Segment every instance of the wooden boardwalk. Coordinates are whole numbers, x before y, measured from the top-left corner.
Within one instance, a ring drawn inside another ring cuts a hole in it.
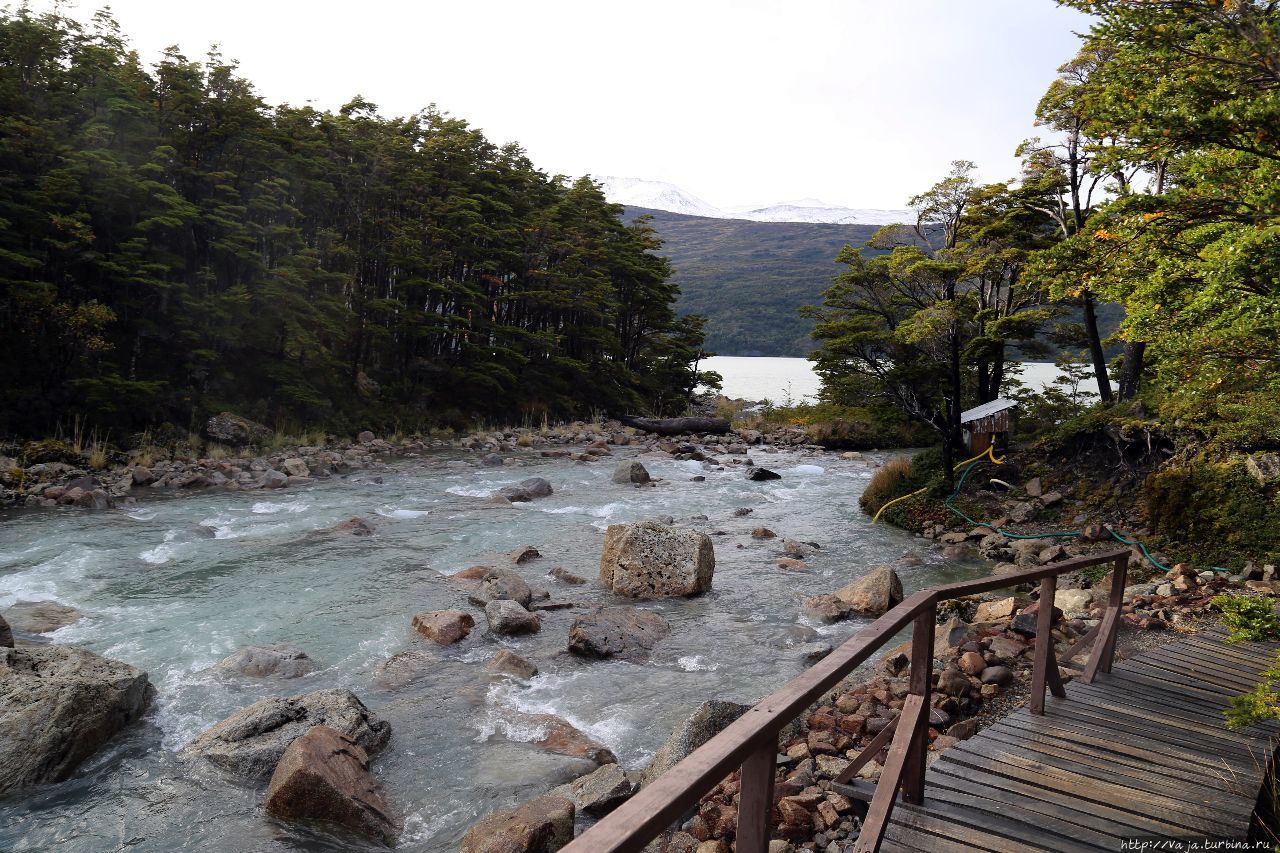
[[[1185,838],[1243,839],[1247,835],[1252,812],[1280,731],[1280,724],[1266,723],[1238,733],[1224,728],[1222,713],[1230,698],[1254,687],[1259,672],[1275,660],[1276,644],[1227,644],[1220,630],[1185,637],[1115,665],[1113,672],[1088,685],[1078,682],[1067,685],[1067,699],[1047,698],[1044,716],[1034,716],[1025,707],[943,753],[927,770],[924,803],[918,806],[899,801],[893,811],[880,850],[966,853],[970,851],[1119,851],[1125,838]]]

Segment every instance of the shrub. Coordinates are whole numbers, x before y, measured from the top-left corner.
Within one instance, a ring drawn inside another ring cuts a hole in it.
[[[1277,617],[1273,604],[1268,598],[1240,595],[1217,595],[1210,602],[1222,611],[1224,624],[1231,630],[1226,640],[1231,643],[1246,641],[1259,642],[1280,638],[1280,621]]]
[[[1264,487],[1249,475],[1239,458],[1229,462],[1209,462],[1202,457],[1187,464],[1149,475],[1141,489],[1148,525],[1160,540],[1191,550],[1199,561],[1218,563],[1241,560],[1243,554],[1255,559],[1270,560],[1280,556],[1280,506]]]
[[[863,511],[870,515],[874,514],[890,501],[907,494],[919,487],[912,487],[911,471],[912,465],[910,457],[894,457],[878,468],[859,498],[859,504]]]

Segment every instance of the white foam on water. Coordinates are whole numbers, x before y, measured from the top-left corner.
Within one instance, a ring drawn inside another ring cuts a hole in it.
[[[719,669],[717,665],[706,662],[706,659],[699,655],[681,656],[676,662],[678,667],[684,671],[689,672],[710,672]]]
[[[493,488],[454,486],[450,486],[445,491],[450,494],[465,497],[470,497],[483,498],[488,497],[496,490]]]
[[[60,592],[64,585],[70,590],[76,590],[82,593],[86,591],[83,581],[86,569],[96,562],[98,552],[78,546],[61,553],[26,570],[5,575],[0,580],[0,605],[7,606],[21,600],[60,600]]]
[[[675,467],[693,473],[702,473],[705,469],[703,462],[696,460],[678,460],[674,462]]]
[[[273,514],[281,512],[296,513],[302,513],[311,507],[310,501],[303,498],[298,498],[294,500],[281,503],[274,503],[266,501],[254,503],[250,511],[255,514]]]
[[[588,721],[575,714],[567,702],[581,690],[575,683],[588,675],[579,673],[564,677],[549,673],[536,676],[527,683],[511,682],[494,684],[489,688],[488,698],[491,707],[512,709],[527,715],[550,714],[560,717],[595,740],[617,751],[632,727],[631,723],[619,717],[611,717]],[[517,722],[516,728],[518,732],[535,727],[525,723],[522,728]],[[545,733],[527,739],[534,740],[544,737]],[[507,733],[508,738],[518,739]],[[501,717],[500,709],[496,716]]]
[[[155,510],[146,508],[140,508],[126,513],[126,517],[136,521],[149,521],[154,519],[157,514]]]
[[[404,820],[403,829],[397,840],[397,847],[409,846],[430,841],[436,834],[453,823],[456,816],[469,814],[464,808],[460,807],[441,814],[436,808],[422,810],[408,814]]]
[[[586,511],[584,508],[574,505],[556,508],[546,508],[534,505],[520,504],[518,502],[517,506],[526,506],[529,510],[541,512],[552,515],[575,514],[580,514]]]
[[[176,557],[181,546],[174,542],[177,535],[177,530],[171,530],[165,533],[164,542],[151,549],[141,552],[138,557],[151,565],[163,565]]]
[[[375,510],[376,514],[385,518],[400,519],[411,519],[423,517],[429,515],[429,511],[425,510],[414,510],[397,508],[391,509],[381,509]]]
[[[809,464],[801,464],[789,469],[789,473],[804,475],[821,475],[825,473],[825,469],[821,466]]]

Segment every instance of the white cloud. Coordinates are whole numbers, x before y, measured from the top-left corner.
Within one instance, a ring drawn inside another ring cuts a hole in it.
[[[733,2],[726,0],[650,0],[644,4],[570,0],[459,2],[297,2],[293,0],[221,0],[215,5],[155,0],[113,0],[111,9],[144,59],[155,60],[165,46],[176,43],[193,59],[217,41],[268,101],[336,108],[358,92],[389,114],[407,114],[432,103],[482,128],[495,142],[519,141],[538,165],[553,173],[636,176],[672,182],[722,207],[810,196],[851,206],[896,208],[944,174],[955,158],[978,160],[984,179],[1010,178],[1017,170],[1012,151],[1021,139],[1032,134],[1033,107],[1059,65],[1072,56],[1085,19],[1046,0],[969,0]],[[84,1],[73,13],[88,18],[99,5]]]

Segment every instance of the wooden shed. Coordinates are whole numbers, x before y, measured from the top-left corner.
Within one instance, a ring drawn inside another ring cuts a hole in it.
[[[1004,398],[999,398],[961,413],[961,423],[969,435],[970,453],[974,455],[982,453],[992,446],[1005,444],[1010,427],[1010,411],[1015,405],[1014,401]]]

